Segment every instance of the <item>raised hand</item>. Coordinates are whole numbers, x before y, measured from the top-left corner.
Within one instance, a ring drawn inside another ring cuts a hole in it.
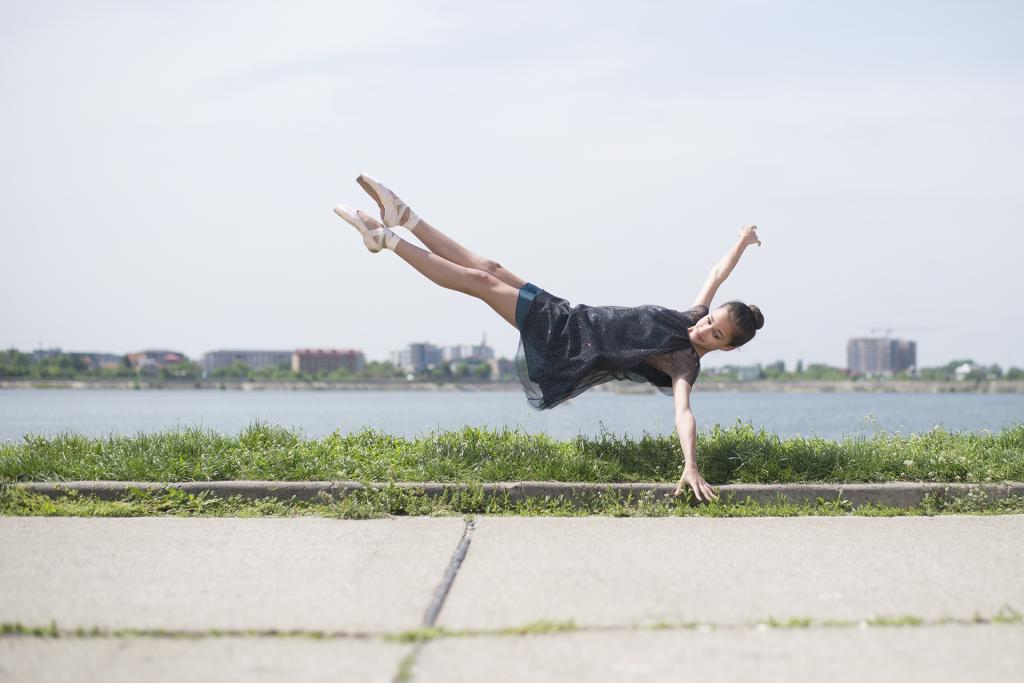
[[[739,229],[739,236],[744,245],[744,246],[748,246],[753,244],[762,245],[756,233],[757,225],[749,225]]]

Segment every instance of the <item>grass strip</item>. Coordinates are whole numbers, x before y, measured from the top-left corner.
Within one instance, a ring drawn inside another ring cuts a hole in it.
[[[541,636],[556,633],[567,633],[636,631],[746,629],[764,630],[771,629],[924,627],[957,624],[963,625],[1024,624],[1024,614],[1004,603],[995,614],[987,616],[976,612],[970,617],[944,617],[928,619],[912,615],[882,615],[858,620],[816,619],[807,617],[773,618],[730,623],[698,622],[659,622],[651,624],[599,626],[580,625],[573,621],[538,621],[519,626],[490,629],[450,629],[442,627],[428,627],[396,632],[372,633],[345,631],[254,629],[225,629],[191,630],[81,627],[61,629],[54,620],[45,625],[26,625],[19,622],[0,622],[0,636],[51,638],[163,638],[186,639],[221,638],[290,638],[335,639],[345,638],[374,639],[398,643],[422,643],[441,638]]]
[[[114,480],[119,481],[325,480],[475,482],[524,481],[627,482],[664,482],[678,480],[682,458],[677,435],[625,438],[602,429],[600,436],[559,440],[515,430],[468,427],[407,439],[370,428],[348,434],[335,433],[319,439],[307,439],[295,430],[257,422],[232,437],[197,428],[94,438],[68,433],[50,437],[27,435],[19,442],[0,444],[0,481]],[[996,432],[949,432],[939,427],[927,433],[903,435],[880,430],[869,437],[852,435],[838,441],[815,437],[782,438],[739,422],[733,427],[703,430],[698,439],[697,464],[709,483],[890,482],[896,481],[973,482],[1024,481],[1024,422]]]
[[[312,516],[346,519],[363,519],[411,515],[416,516],[491,515],[546,516],[688,517],[831,516],[926,516],[944,514],[1024,514],[1024,496],[988,497],[983,491],[975,490],[960,496],[924,494],[920,505],[908,508],[869,504],[856,506],[844,499],[826,500],[820,497],[813,503],[794,504],[781,499],[774,503],[762,503],[751,500],[708,503],[694,506],[687,500],[658,498],[648,493],[621,495],[614,492],[599,492],[570,500],[562,496],[513,500],[506,496],[485,496],[480,484],[430,497],[421,490],[389,486],[356,490],[341,497],[323,494],[312,500],[253,499],[240,496],[219,497],[205,493],[194,494],[175,489],[154,492],[131,489],[123,499],[107,500],[70,491],[67,495],[52,498],[16,487],[0,485],[0,516],[142,517],[147,516],[212,517],[289,517]]]

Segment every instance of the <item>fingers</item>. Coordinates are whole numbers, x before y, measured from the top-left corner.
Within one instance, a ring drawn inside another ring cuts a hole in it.
[[[715,492],[708,482],[702,478],[701,483],[707,499],[710,500],[718,497]]]
[[[758,238],[756,231],[758,226],[751,224],[740,229],[739,233],[744,240],[749,244],[756,244],[761,247],[761,242]]]
[[[683,480],[678,483],[673,493],[673,497],[677,497],[686,492],[686,487],[689,486],[692,491],[693,498],[699,502],[710,502],[718,499],[718,495],[714,490],[703,478],[699,476],[692,480]]]
[[[710,502],[718,497],[711,486],[701,477],[697,481],[697,486],[694,487],[696,497],[703,502]],[[701,494],[697,495],[698,488]]]
[[[707,490],[707,484],[702,480],[699,481],[699,486],[694,489],[696,494],[698,491],[697,499],[701,502],[709,502],[709,498]]]

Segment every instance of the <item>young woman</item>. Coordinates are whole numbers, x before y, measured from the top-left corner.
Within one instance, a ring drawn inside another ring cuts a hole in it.
[[[518,277],[497,262],[471,252],[416,215],[408,205],[376,179],[364,174],[356,179],[380,208],[381,221],[363,212],[338,204],[333,211],[359,231],[368,250],[375,253],[388,248],[438,285],[481,299],[521,333],[515,364],[530,406],[538,410],[549,409],[596,385],[614,379],[648,382],[674,398],[676,427],[684,457],[683,473],[674,492],[678,497],[689,484],[698,500],[709,500],[719,497],[698,472],[695,458],[696,426],[688,396],[700,370],[700,358],[714,350],[730,351],[748,342],[764,322],[758,307],[732,300],[710,311],[711,300],[749,245],[761,243],[752,224],[739,230],[739,240],[711,271],[691,308],[681,312],[661,306],[571,306],[569,302]],[[390,228],[401,226],[413,232],[431,251],[426,251],[398,237]]]

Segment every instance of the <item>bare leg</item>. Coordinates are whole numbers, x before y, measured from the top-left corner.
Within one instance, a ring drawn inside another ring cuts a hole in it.
[[[509,271],[496,261],[480,256],[467,249],[421,218],[412,232],[434,253],[456,264],[489,273],[501,281],[517,290],[521,288],[527,281]]]
[[[435,253],[420,248],[403,239],[397,245],[395,253],[432,281],[443,287],[468,294],[484,301],[516,329],[515,311],[518,298],[518,288],[500,280],[496,275],[486,271],[457,264]]]
[[[487,272],[502,282],[518,290],[527,282],[523,279],[507,270],[496,261],[478,255],[468,250],[422,219],[402,200],[389,189],[374,178],[364,173],[359,175],[355,181],[374,199],[380,210],[381,220],[389,226],[406,225],[432,252],[453,263],[464,267]]]

